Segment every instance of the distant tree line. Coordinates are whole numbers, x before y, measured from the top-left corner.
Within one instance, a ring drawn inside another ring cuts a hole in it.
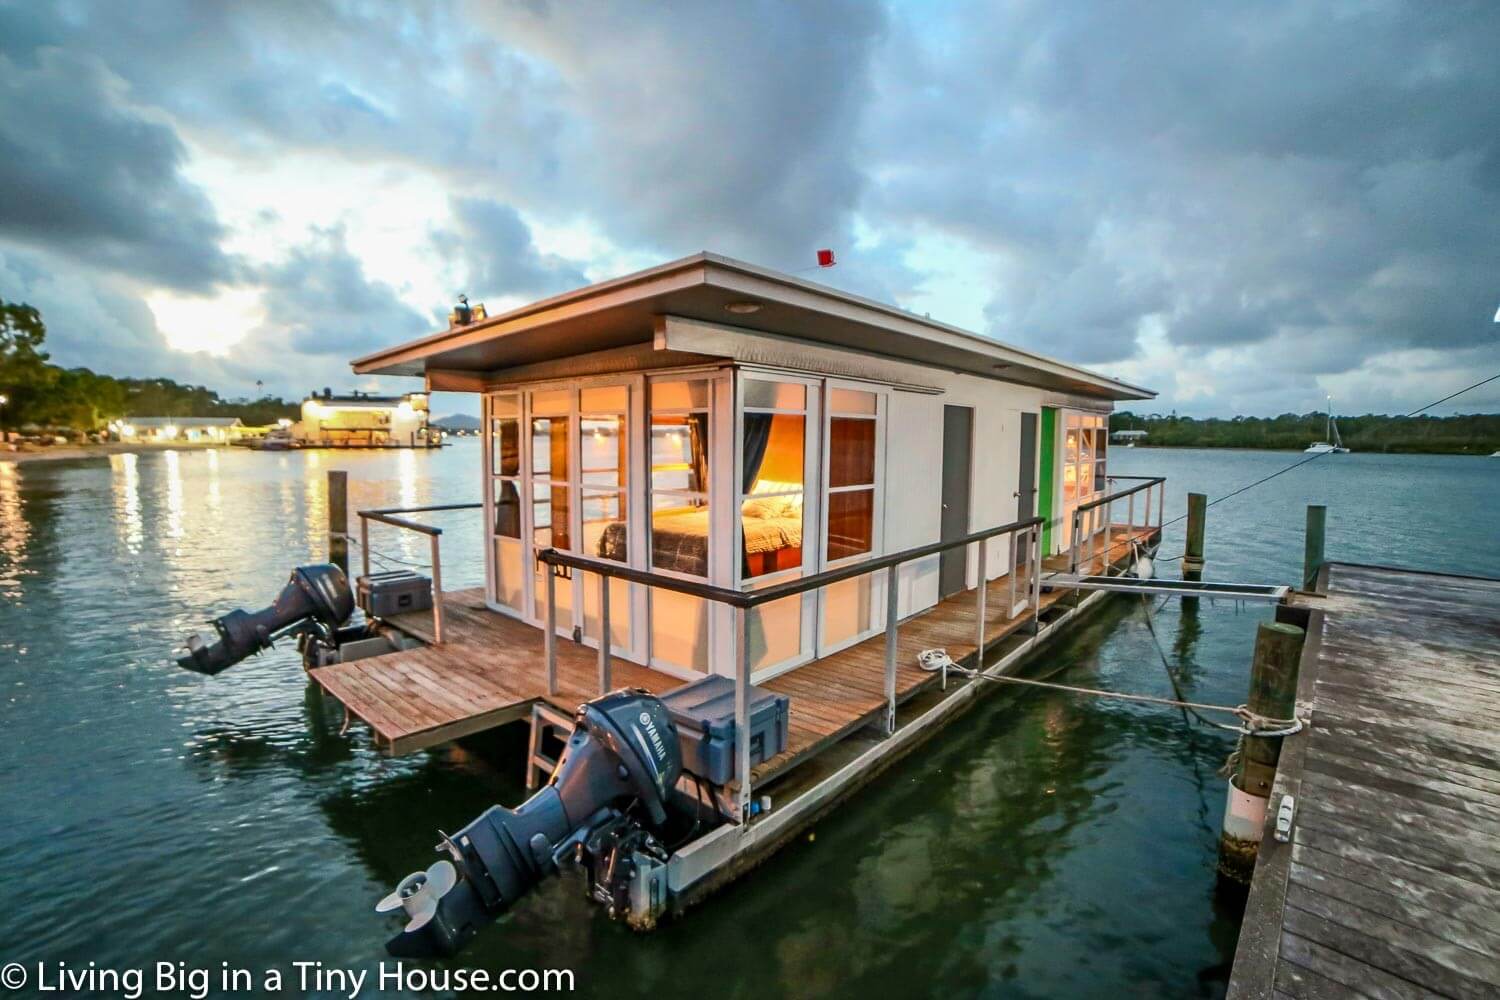
[[[1144,415],[1122,410],[1111,415],[1111,431],[1135,429],[1149,432],[1142,443],[1151,446],[1274,449],[1299,450],[1325,438],[1327,413],[1286,414],[1273,417],[1194,418],[1174,415]],[[1442,417],[1423,416],[1410,417],[1367,414],[1362,416],[1336,416],[1336,421],[1343,444],[1356,452],[1380,452],[1490,454],[1500,449],[1500,414],[1464,414]]]
[[[96,430],[117,418],[147,416],[190,417],[238,417],[249,425],[270,425],[282,417],[297,418],[299,405],[269,396],[254,400],[226,400],[203,386],[187,386],[166,378],[148,379],[116,378],[81,368],[68,369],[52,364],[44,347],[46,328],[38,311],[29,305],[0,301],[0,395],[7,399],[0,407],[0,427],[12,429],[34,426],[47,429]]]

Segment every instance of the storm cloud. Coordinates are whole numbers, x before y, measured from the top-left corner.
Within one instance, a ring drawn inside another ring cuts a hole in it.
[[[841,265],[818,279],[1162,389],[1161,407],[1219,413],[1310,408],[1331,391],[1354,409],[1409,409],[1498,361],[1492,322],[1500,286],[1500,8],[1480,3],[1193,3],[1148,5],[771,3],[656,4],[440,2],[411,10],[369,3],[80,5],[0,2],[0,297],[31,296],[49,318],[58,360],[84,364],[91,339],[121,344],[93,356],[275,385],[287,367],[336,383],[348,358],[436,327],[457,292],[501,304],[535,297],[706,248],[793,272],[808,269],[814,248],[835,247]],[[164,290],[191,295],[255,292],[262,314],[209,364],[161,334],[143,301]],[[1500,403],[1493,392],[1465,397],[1469,408]]]

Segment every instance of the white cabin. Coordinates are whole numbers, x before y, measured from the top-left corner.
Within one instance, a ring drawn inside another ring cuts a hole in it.
[[[356,360],[356,373],[425,377],[427,391],[474,392],[483,399],[487,602],[494,610],[543,627],[547,568],[534,557],[550,547],[647,571],[748,591],[1040,514],[1047,519],[1043,554],[1066,548],[1074,507],[1106,492],[1109,414],[1116,401],[1150,399],[1148,390],[814,283],[705,252],[482,319]],[[609,614],[614,654],[678,677],[734,673],[733,608],[612,577]],[[886,605],[884,574],[871,574],[752,609],[747,625],[753,682],[759,683],[882,630]],[[906,617],[977,584],[977,560],[961,547],[899,568],[899,615]],[[599,630],[596,575],[581,571],[555,581],[558,631],[592,643]],[[1008,573],[1010,553],[997,538],[986,556],[988,579]]]

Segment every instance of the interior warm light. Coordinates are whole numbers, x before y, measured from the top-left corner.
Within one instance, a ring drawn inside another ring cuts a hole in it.
[[[397,408],[398,414],[403,417],[410,417],[414,411],[410,401],[402,401]]]
[[[288,418],[281,418],[277,420],[277,425],[282,428],[288,428],[292,425],[292,421]]]

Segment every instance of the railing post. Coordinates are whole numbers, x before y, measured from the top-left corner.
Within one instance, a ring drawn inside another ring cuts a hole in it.
[[[976,640],[975,669],[981,669],[984,661],[985,633],[986,635],[985,623],[987,607],[987,559],[988,539],[978,542],[977,562],[978,580],[976,595]]]
[[[597,573],[600,583],[600,634],[598,660],[598,674],[599,692],[601,696],[611,690],[610,589],[610,579],[606,573]]]
[[[1112,560],[1111,537],[1112,509],[1113,500],[1108,500],[1104,507],[1104,542],[1103,546],[1104,556],[1104,575],[1108,576]]]
[[[734,616],[735,640],[735,742],[738,814],[742,825],[749,824],[752,790],[749,731],[750,725],[749,693],[751,672],[748,651],[748,615],[745,608],[736,606]]]
[[[1079,542],[1078,538],[1079,528],[1079,519],[1078,512],[1076,508],[1072,513],[1070,528],[1069,567],[1069,574],[1077,574],[1078,562],[1077,556]]]
[[[362,575],[368,577],[370,573],[369,524],[368,518],[361,511],[360,516]]]
[[[556,591],[554,567],[549,563],[544,562],[546,577],[545,591],[547,607],[545,617],[544,648],[547,688],[549,695],[556,695],[558,691],[556,655],[555,615]]]
[[[443,596],[440,551],[440,534],[429,534],[432,569],[434,644],[441,645],[443,641]]]
[[[1149,486],[1145,492],[1144,502],[1145,508],[1143,522],[1145,527],[1149,528],[1152,521],[1152,498],[1153,490]]]
[[[1014,615],[1017,576],[1020,571],[1018,556],[1018,537],[1014,530],[1007,534],[1010,549],[1009,570],[1009,601],[1006,609],[1005,620],[1009,621]]]
[[[1032,597],[1033,621],[1033,636],[1039,635],[1040,595],[1040,585],[1042,565],[1041,541],[1042,537],[1042,525],[1034,525],[1032,529],[1031,550],[1031,560],[1032,564],[1030,582]]]
[[[1128,498],[1128,524],[1133,537],[1135,525],[1135,493],[1132,492]],[[1147,491],[1149,494],[1149,486]]]
[[[1159,532],[1163,525],[1164,518],[1165,498],[1165,482],[1164,480],[1158,484],[1159,492],[1157,510],[1157,528]],[[1149,514],[1147,519],[1149,527]]]
[[[885,638],[885,668],[884,685],[887,704],[886,719],[886,734],[892,734],[895,729],[898,613],[898,574],[899,564],[890,566],[887,572],[887,616]]]

